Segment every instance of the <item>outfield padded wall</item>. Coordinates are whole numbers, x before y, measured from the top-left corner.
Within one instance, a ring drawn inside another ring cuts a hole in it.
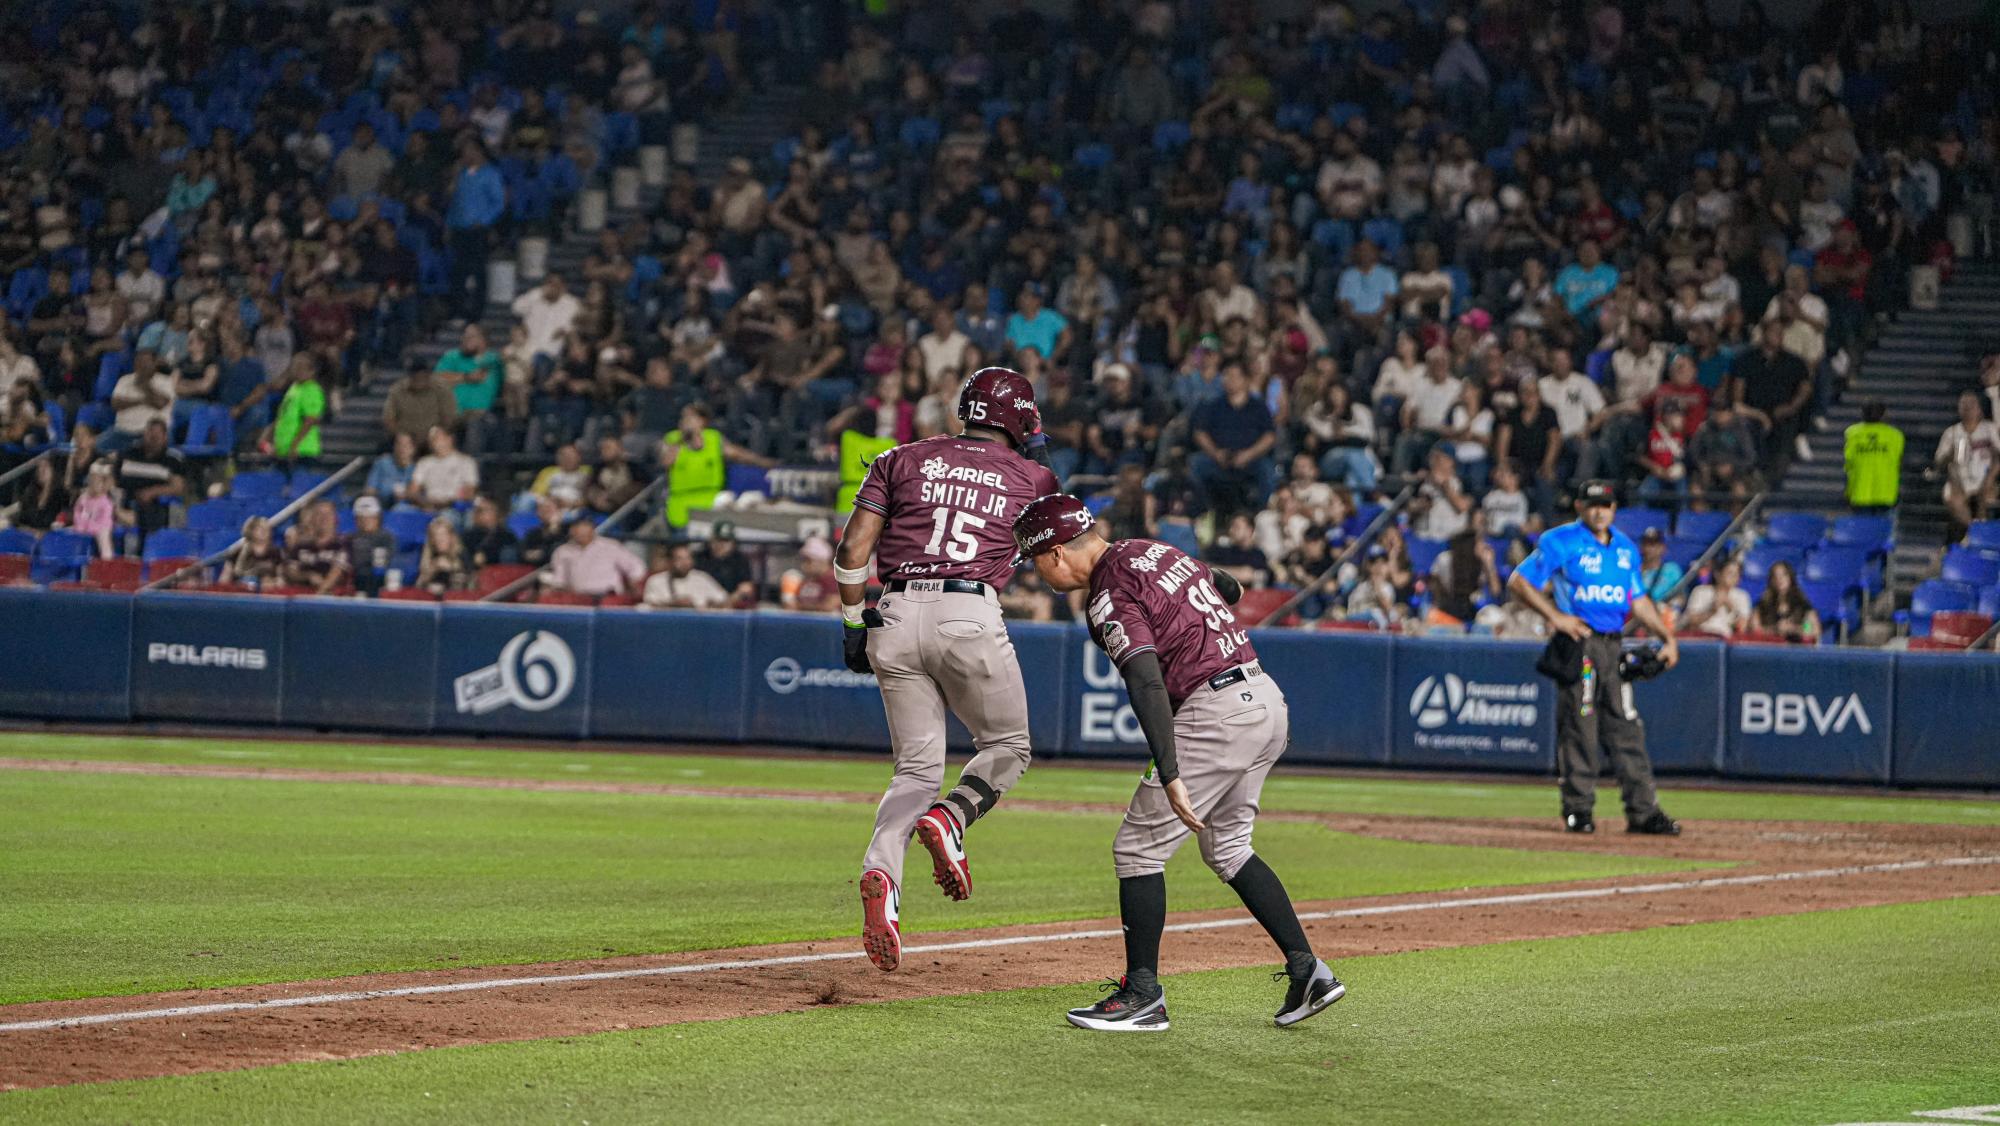
[[[888,734],[873,679],[844,669],[834,618],[782,613],[697,613],[162,593],[138,595],[0,590],[0,715],[49,720],[224,722],[382,732],[763,743],[863,749],[884,747]],[[1737,777],[2000,787],[2000,747],[1989,718],[2000,708],[2000,657],[1693,643],[1684,646],[1682,667],[1634,690],[1659,768]],[[1380,633],[1253,631],[1263,664],[1292,702],[1292,762],[1549,772],[1553,762],[1555,690],[1533,671],[1536,645],[1475,638],[1401,638]],[[1009,628],[1026,681],[1035,753],[1143,760],[1146,747],[1116,671],[1076,625],[1013,623]],[[951,745],[969,748],[969,735],[953,720]]]

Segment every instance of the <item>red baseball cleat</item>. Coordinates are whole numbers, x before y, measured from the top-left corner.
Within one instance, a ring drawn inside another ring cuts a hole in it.
[[[968,862],[963,843],[963,830],[954,814],[942,805],[935,805],[920,818],[916,827],[916,835],[934,860],[934,880],[950,899],[963,901],[970,897],[972,886]]]
[[[880,969],[887,972],[896,970],[900,964],[901,946],[899,919],[899,892],[894,882],[883,871],[871,869],[863,874],[859,883],[864,913],[863,946],[870,960]]]

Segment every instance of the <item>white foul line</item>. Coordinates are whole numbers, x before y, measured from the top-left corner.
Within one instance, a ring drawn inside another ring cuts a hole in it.
[[[542,976],[489,979],[444,984],[319,994],[255,1001],[228,1002],[34,1020],[0,1024],[0,1033],[36,1031],[255,1010],[259,1011],[403,997],[428,996],[494,989],[629,979],[853,960],[864,956],[862,951],[833,952]],[[1512,905],[1658,894],[1680,891],[1836,878],[1849,876],[2000,863],[2000,855],[1982,855],[1642,884],[1506,894],[1348,908],[1299,914],[1303,922],[1498,905]],[[906,955],[1121,937],[1120,928],[967,940],[903,948]],[[1256,920],[1244,916],[1174,924],[1164,928],[1171,933],[1249,926]]]

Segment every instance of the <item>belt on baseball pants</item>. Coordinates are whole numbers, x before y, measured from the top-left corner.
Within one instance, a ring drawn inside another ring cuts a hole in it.
[[[988,592],[988,585],[977,581],[954,578],[943,579],[893,580],[885,585],[884,590],[888,593],[900,593],[915,584],[918,590],[935,589],[947,593],[969,594],[983,596]]]
[[[1211,689],[1219,690],[1241,682],[1253,676],[1261,675],[1261,667],[1257,662],[1236,666],[1214,675],[1206,683]]]

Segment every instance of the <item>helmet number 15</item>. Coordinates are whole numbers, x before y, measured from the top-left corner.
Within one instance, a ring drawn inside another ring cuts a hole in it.
[[[941,506],[934,509],[933,534],[925,548],[925,553],[932,556],[943,554],[950,559],[961,562],[973,561],[977,553],[978,545],[973,533],[986,526],[986,520],[970,513]],[[949,524],[949,543],[945,542],[947,534]]]

